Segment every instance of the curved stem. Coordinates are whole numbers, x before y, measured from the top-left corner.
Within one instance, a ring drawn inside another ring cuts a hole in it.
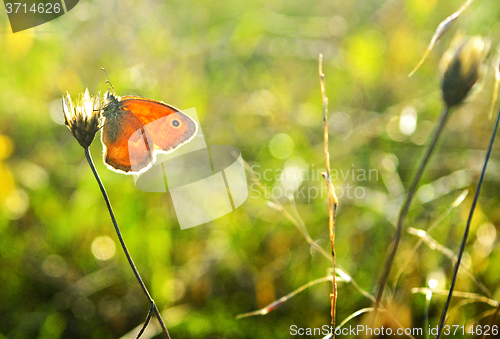
[[[166,327],[157,308],[138,271],[126,246],[117,223],[113,212],[112,207],[105,189],[102,183],[95,167],[88,147],[84,149],[86,158],[100,188],[101,192],[103,196],[116,232],[123,250],[125,254],[130,266],[142,289],[144,293],[148,299],[155,314],[159,322],[164,334],[167,339],[170,339],[170,336]]]
[[[155,304],[153,303],[152,303],[149,311],[145,321],[141,329],[137,335],[136,339],[139,339],[141,335],[142,335],[150,321],[152,314],[153,313]]]
[[[446,302],[442,313],[437,336],[436,335],[436,339],[440,338],[445,322],[448,308],[450,304],[454,289],[463,254],[467,241],[468,235],[470,230],[470,226],[477,203],[483,182],[487,166],[493,147],[499,123],[500,117],[500,112],[499,110],[493,132],[492,133],[482,170],[481,174],[470,211],[467,222],[462,241],[456,264],[455,264],[453,276],[450,288]]]
[[[375,316],[376,316],[380,301],[382,297],[398,247],[400,242],[404,220],[413,199],[419,181],[438,140],[439,137],[445,125],[450,109],[445,107],[440,116],[437,124],[433,133],[432,138],[424,156],[420,163],[419,167],[411,185],[399,214],[396,228],[396,232],[393,243],[392,243],[384,265],[382,273],[379,279],[376,298],[374,305],[375,311]]]

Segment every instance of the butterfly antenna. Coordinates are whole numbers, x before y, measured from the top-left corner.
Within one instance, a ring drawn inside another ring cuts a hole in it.
[[[114,87],[111,82],[109,77],[105,69],[103,68],[100,69],[105,73],[105,74],[108,80],[104,82],[107,83],[108,83],[113,91],[114,92],[115,92]]]

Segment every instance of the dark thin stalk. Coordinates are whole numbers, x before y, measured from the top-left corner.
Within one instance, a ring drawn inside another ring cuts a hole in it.
[[[414,178],[399,214],[396,229],[396,233],[384,265],[382,273],[379,279],[376,299],[374,305],[375,311],[374,320],[377,314],[378,309],[393,263],[401,238],[403,223],[416,191],[417,186],[425,168],[445,125],[450,109],[446,106],[441,113],[439,120],[434,130],[431,141],[421,162]]]
[[[500,119],[500,112],[499,110],[496,121],[491,137],[481,174],[470,211],[467,222],[462,241],[456,264],[455,263],[454,271],[449,292],[442,314],[436,339],[440,338],[445,322],[448,309],[450,304],[454,289],[462,257],[467,241],[468,235],[470,230],[470,226],[477,203],[483,182],[487,166],[493,147]]]
[[[125,244],[120,231],[113,212],[112,207],[105,189],[102,183],[95,167],[88,147],[84,149],[86,158],[100,188],[101,192],[103,196],[116,232],[123,250],[125,254],[130,266],[142,289],[144,293],[148,299],[151,305],[150,314],[149,313],[145,324],[143,327],[137,338],[141,335],[150,318],[151,310],[153,310],[159,322],[164,334],[167,339],[170,339],[170,336],[166,327],[162,319],[161,315],[156,306],[139,273]]]
[[[140,338],[143,333],[147,327],[147,325],[148,325],[153,313],[155,304],[153,303],[152,302],[150,309],[148,313],[145,321],[143,325],[136,338],[136,339]]]

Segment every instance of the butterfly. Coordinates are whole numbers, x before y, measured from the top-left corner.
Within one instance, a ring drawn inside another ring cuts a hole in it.
[[[108,89],[104,97],[101,113],[104,120],[101,135],[101,139],[104,148],[103,153],[104,163],[112,170],[126,174],[141,174],[151,167],[156,159],[156,153],[170,153],[193,139],[198,130],[198,125],[193,119],[178,109],[163,102],[137,96],[129,96],[119,97],[112,91]]]

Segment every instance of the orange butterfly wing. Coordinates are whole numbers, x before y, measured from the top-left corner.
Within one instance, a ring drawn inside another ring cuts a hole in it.
[[[141,97],[129,96],[118,98],[110,95],[103,110],[105,121],[101,137],[104,147],[104,160],[108,167],[123,173],[132,174],[139,173],[149,168],[155,159],[155,152],[169,153],[191,140],[197,132],[197,124],[188,116],[174,107],[161,102]]]

